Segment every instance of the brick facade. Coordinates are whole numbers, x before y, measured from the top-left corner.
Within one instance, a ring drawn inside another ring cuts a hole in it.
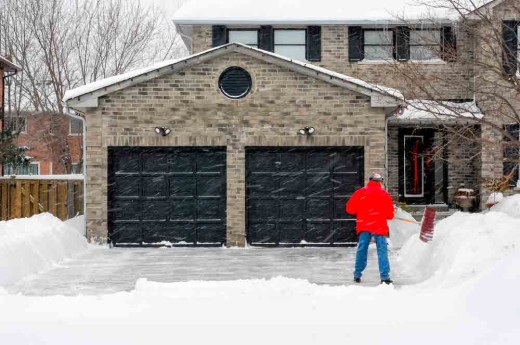
[[[228,245],[245,245],[245,146],[365,146],[365,176],[373,172],[383,172],[385,157],[385,113],[383,108],[372,108],[368,97],[357,94],[345,89],[236,52],[231,52],[225,55],[185,69],[178,73],[160,77],[122,90],[101,98],[98,108],[86,111],[86,119],[88,124],[87,143],[87,202],[88,234],[91,239],[102,242],[107,238],[107,147],[112,146],[227,146],[227,235]],[[219,90],[217,84],[219,76],[228,66],[242,66],[253,76],[253,91],[242,100],[229,100]],[[306,126],[315,126],[316,134],[311,137],[297,136],[297,130]],[[166,137],[155,135],[154,126],[166,126],[172,128],[172,133]]]

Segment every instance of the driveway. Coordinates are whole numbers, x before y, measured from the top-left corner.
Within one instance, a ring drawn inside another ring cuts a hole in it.
[[[219,248],[119,248],[93,247],[75,259],[69,260],[50,270],[29,277],[7,288],[9,292],[30,295],[94,295],[133,290],[137,279],[142,278],[159,282],[177,282],[195,280],[217,281],[270,278],[278,276],[307,280],[315,284],[346,285],[352,284],[352,274],[355,258],[355,248],[251,248],[241,249]],[[369,263],[364,275],[362,286],[376,286],[379,282],[375,247],[371,245],[369,251]],[[392,278],[400,285],[412,283],[411,277],[405,275],[396,254],[390,251],[390,259],[392,266]]]

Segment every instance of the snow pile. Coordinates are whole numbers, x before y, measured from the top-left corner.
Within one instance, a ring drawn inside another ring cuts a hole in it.
[[[491,211],[500,212],[502,212],[516,218],[520,218],[520,194],[517,194],[510,197],[503,199],[499,200],[498,204],[497,204],[491,208]]]
[[[418,236],[411,237],[399,252],[403,262],[420,280],[429,279],[429,284],[436,283],[442,286],[451,286],[466,280],[491,267],[504,258],[520,249],[520,218],[514,216],[514,211],[510,214],[492,211],[487,213],[473,214],[459,212],[439,222],[435,227],[433,241],[427,244],[420,241]],[[508,211],[511,204],[515,204],[517,199],[505,198],[504,202]]]
[[[0,222],[0,286],[7,286],[29,275],[42,270],[48,269],[60,261],[88,248],[87,240],[74,228],[48,213],[44,213],[30,218],[17,219]]]
[[[397,114],[396,118],[400,120],[417,120],[421,119],[428,120],[436,119],[441,120],[452,120],[468,118],[479,119],[483,118],[483,114],[477,105],[475,101],[459,103],[443,101],[441,102],[436,101],[415,99],[416,100],[408,100],[407,105],[401,114]]]
[[[392,248],[401,248],[411,236],[419,234],[420,230],[420,225],[416,221],[411,214],[407,212],[400,208],[397,208],[395,212],[395,216],[393,220],[388,221],[390,231],[389,242]]]

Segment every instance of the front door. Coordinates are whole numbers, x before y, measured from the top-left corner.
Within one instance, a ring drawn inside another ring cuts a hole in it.
[[[429,129],[403,128],[399,130],[399,201],[409,204],[430,204],[435,202],[435,169],[432,150],[433,142],[433,130]]]

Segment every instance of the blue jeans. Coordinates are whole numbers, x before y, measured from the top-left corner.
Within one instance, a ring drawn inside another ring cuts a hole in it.
[[[387,247],[387,240],[385,236],[376,235],[368,232],[362,231],[359,235],[359,239],[356,257],[355,269],[354,274],[354,278],[361,278],[363,272],[367,265],[367,253],[370,242],[372,237],[374,237],[376,244],[377,248],[378,260],[380,276],[381,280],[390,279],[390,266],[388,258]]]

